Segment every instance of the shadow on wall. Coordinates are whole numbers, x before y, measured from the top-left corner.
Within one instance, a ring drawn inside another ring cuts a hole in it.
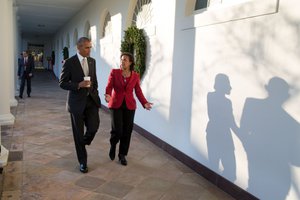
[[[214,89],[216,90],[213,92],[209,92],[207,96],[207,100],[208,114],[209,119],[206,130],[207,133],[206,138],[207,140],[208,158],[210,165],[215,172],[219,172],[219,165],[221,162],[224,169],[221,175],[233,182],[236,180],[236,162],[234,152],[234,146],[233,139],[231,134],[231,130],[237,133],[238,129],[234,119],[231,100],[230,100],[225,96],[230,94],[232,88],[231,87],[229,79],[227,75],[223,74],[217,74],[215,78]]]
[[[265,88],[269,95],[264,99],[247,98],[245,102],[240,124],[240,128],[237,127],[233,114],[232,105],[231,101],[225,96],[230,94],[231,88],[228,76],[224,74],[216,74],[214,87],[215,91],[208,93],[207,97],[208,115],[209,119],[206,130],[206,134],[208,153],[208,157],[210,165],[214,171],[219,172],[219,165],[222,164],[224,169],[221,175],[233,182],[236,180],[236,162],[234,152],[234,145],[232,135],[233,131],[241,141],[247,154],[248,162],[248,173],[249,175],[247,191],[258,196],[261,199],[268,200],[272,199],[283,200],[287,197],[289,190],[293,186],[299,199],[300,195],[299,187],[292,178],[291,166],[300,166],[300,124],[281,107],[290,97],[289,93],[290,87],[288,83],[283,79],[278,77],[271,78]]]
[[[290,87],[286,81],[278,77],[273,77],[265,87],[269,95],[265,99],[247,98],[245,102],[240,124],[239,137],[242,142],[248,157],[248,174],[249,172],[248,189],[249,192],[255,194],[261,199],[270,200],[270,199],[285,200],[292,185],[294,185],[296,190],[297,186],[292,179],[291,170],[291,165],[300,166],[300,126],[298,122],[284,110],[282,106],[290,97],[289,92]],[[300,197],[298,189],[297,194]]]

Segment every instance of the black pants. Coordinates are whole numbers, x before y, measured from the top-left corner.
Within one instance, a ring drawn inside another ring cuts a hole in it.
[[[19,96],[23,96],[23,94],[25,86],[25,80],[27,83],[27,95],[29,96],[31,92],[31,77],[28,76],[24,74],[21,78],[20,91]]]
[[[87,101],[85,109],[83,113],[79,114],[71,113],[71,118],[73,134],[75,145],[78,160],[80,164],[86,164],[87,162],[87,153],[85,145],[89,145],[92,142],[99,127],[100,122],[99,113],[99,109],[94,102],[90,96],[87,96]],[[86,131],[84,134],[84,125],[86,127]]]
[[[127,155],[129,149],[132,130],[133,130],[133,126],[135,110],[131,110],[127,109],[126,104],[124,99],[122,106],[120,108],[116,109],[110,109],[111,113],[111,127],[112,125],[111,136],[110,141],[111,145],[116,145],[120,140],[119,149],[119,155]]]

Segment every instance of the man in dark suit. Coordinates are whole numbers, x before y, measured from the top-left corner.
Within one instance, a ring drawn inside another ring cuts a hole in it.
[[[18,75],[21,80],[20,89],[19,98],[23,99],[23,95],[25,84],[25,80],[27,83],[27,93],[28,97],[30,97],[31,89],[31,84],[32,72],[34,68],[34,60],[32,56],[29,56],[28,52],[24,50],[23,54],[23,58],[19,59],[18,64]]]
[[[60,77],[59,84],[62,89],[68,90],[67,105],[67,110],[70,112],[72,125],[73,134],[76,150],[78,160],[80,164],[80,170],[83,174],[88,172],[87,161],[87,153],[85,145],[90,145],[99,127],[100,122],[99,113],[99,109],[101,105],[100,98],[98,94],[98,85],[96,73],[96,64],[93,58],[89,57],[91,49],[91,40],[85,37],[83,37],[78,40],[77,45],[78,53],[72,57],[66,60],[62,68],[62,71]],[[90,81],[84,79],[86,77],[90,77]],[[84,134],[84,126],[87,128]]]

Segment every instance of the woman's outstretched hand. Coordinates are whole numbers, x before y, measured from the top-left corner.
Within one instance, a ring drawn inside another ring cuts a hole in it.
[[[145,109],[150,110],[151,110],[153,103],[148,103],[150,102],[147,103],[144,105]]]

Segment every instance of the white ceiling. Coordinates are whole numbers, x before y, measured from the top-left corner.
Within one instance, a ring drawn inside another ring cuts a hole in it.
[[[17,8],[17,14],[19,21],[18,21],[20,29],[23,35],[31,35],[36,37],[43,36],[50,36],[54,34],[61,27],[67,22],[78,12],[86,6],[91,0],[16,0],[15,5]]]

